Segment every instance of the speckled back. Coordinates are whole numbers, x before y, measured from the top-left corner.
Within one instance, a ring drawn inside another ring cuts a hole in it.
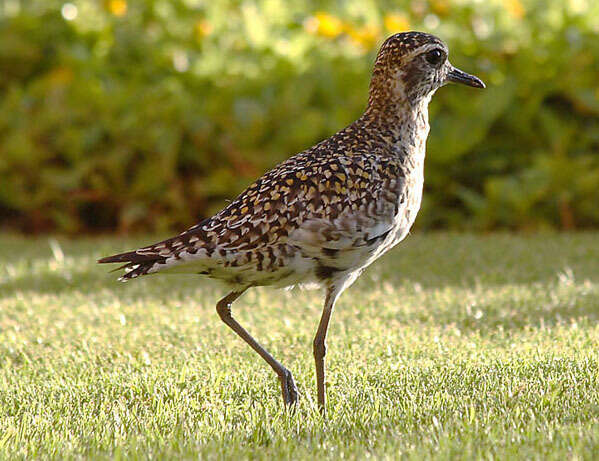
[[[447,48],[437,37],[421,33],[405,33],[392,36],[383,44],[376,60],[370,87],[368,106],[363,116],[347,127],[311,148],[288,159],[257,180],[220,212],[175,237],[135,251],[109,258],[103,262],[126,261],[124,280],[163,270],[199,273],[223,280],[237,289],[255,285],[285,285],[308,282],[325,283],[339,277],[351,278],[380,255],[406,236],[419,208],[422,192],[425,143],[429,128],[427,106],[436,84],[432,77],[422,74],[425,68],[417,54],[434,47]]]

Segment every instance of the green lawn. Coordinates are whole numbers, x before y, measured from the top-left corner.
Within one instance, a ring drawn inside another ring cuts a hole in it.
[[[341,298],[334,313],[328,343],[329,419],[323,422],[317,410],[311,341],[319,319],[322,297],[318,291],[279,291],[259,288],[249,292],[233,306],[238,319],[293,372],[303,398],[295,414],[285,413],[274,373],[222,323],[213,308],[223,290],[212,282],[193,276],[152,276],[121,285],[95,258],[154,240],[108,238],[51,242],[47,239],[0,236],[0,458],[28,457],[238,458],[349,459],[405,457],[567,459],[592,458],[599,448],[599,233],[563,235],[414,235],[367,271]]]

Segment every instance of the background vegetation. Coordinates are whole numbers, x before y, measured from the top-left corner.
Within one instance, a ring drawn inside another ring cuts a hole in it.
[[[426,30],[442,37],[451,45],[453,63],[482,77],[489,85],[484,93],[456,87],[440,90],[431,107],[432,127],[427,164],[427,191],[419,226],[484,229],[507,228],[569,228],[599,226],[599,4],[590,0],[413,0],[409,2],[274,0],[151,0],[139,1],[113,0],[5,0],[0,5],[0,225],[30,231],[56,230],[63,232],[179,229],[216,210],[268,167],[331,134],[356,118],[364,108],[370,70],[378,44],[389,34],[408,29]]]

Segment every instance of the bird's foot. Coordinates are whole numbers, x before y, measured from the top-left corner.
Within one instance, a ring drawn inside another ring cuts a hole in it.
[[[296,404],[299,398],[299,394],[291,372],[289,370],[285,370],[279,377],[281,383],[282,393],[283,399],[285,404],[289,406]]]

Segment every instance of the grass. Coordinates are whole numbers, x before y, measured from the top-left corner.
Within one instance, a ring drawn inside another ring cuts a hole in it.
[[[215,283],[192,276],[154,276],[120,285],[94,259],[153,240],[93,239],[70,241],[0,236],[0,458],[177,458],[330,459],[397,458],[565,459],[593,458],[599,447],[599,233],[560,235],[414,235],[371,268],[341,298],[334,314],[328,344],[329,419],[323,422],[317,411],[311,342],[320,314],[322,295],[317,291],[278,291],[260,288],[249,292],[233,306],[236,317],[293,372],[303,397],[295,415],[283,411],[277,380],[269,368],[219,321],[214,306],[223,292]]]

